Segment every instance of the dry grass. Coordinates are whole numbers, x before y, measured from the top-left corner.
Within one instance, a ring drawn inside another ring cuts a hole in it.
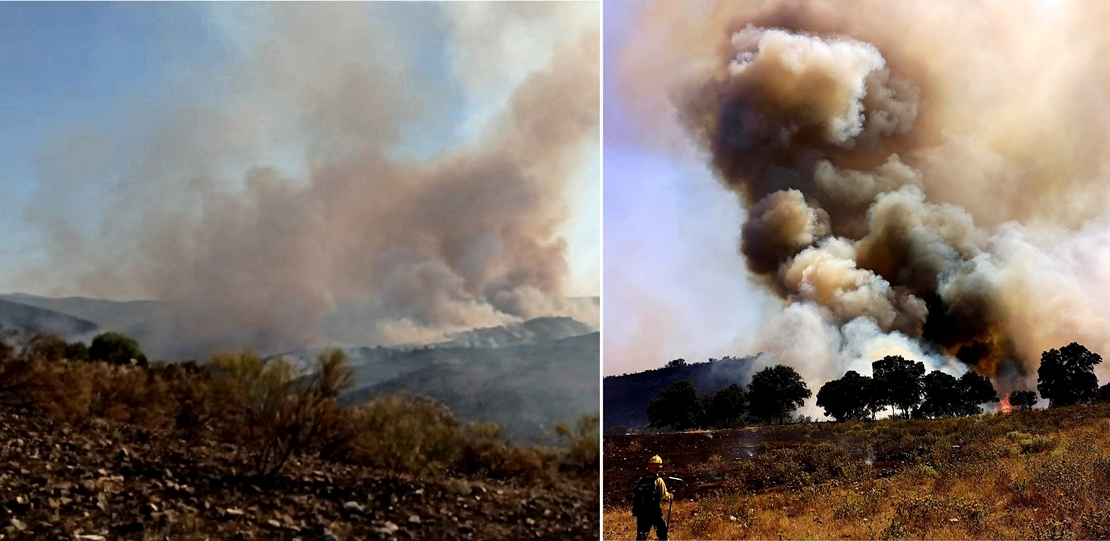
[[[692,498],[680,495],[673,508],[671,539],[1110,539],[1110,405],[1097,405],[933,421],[886,420],[873,423],[857,422],[822,427],[832,432],[830,442],[775,449],[768,445],[754,458],[731,465],[715,464],[726,476],[724,488]],[[635,523],[627,507],[606,508],[603,530],[607,539],[633,539]]]

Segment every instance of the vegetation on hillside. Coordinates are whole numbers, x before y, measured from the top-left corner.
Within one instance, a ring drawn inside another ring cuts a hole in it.
[[[854,371],[847,371],[843,377],[825,383],[818,391],[816,405],[824,410],[826,416],[837,421],[874,419],[877,413],[888,408],[897,416],[904,418],[937,418],[975,415],[983,412],[980,405],[1000,401],[989,378],[970,370],[958,378],[937,370],[926,374],[924,364],[896,356],[887,356],[872,363],[873,376],[862,376]],[[756,424],[785,424],[811,394],[801,376],[789,366],[775,365],[753,374],[747,390],[735,384],[710,396],[700,396],[694,383],[687,379],[675,381],[651,400],[647,412],[652,427],[682,430],[697,428],[726,428]],[[1093,371],[1102,358],[1076,342],[1044,353],[1038,373],[1038,389],[1052,408],[1110,399],[1110,383],[1100,387]],[[1035,391],[1016,391],[1007,397],[1011,406],[1026,409],[1032,408],[1038,399]]]
[[[87,349],[49,335],[20,336],[10,332],[0,336],[0,406],[30,408],[63,422],[78,423],[97,418],[174,432],[186,439],[213,438],[233,446],[244,473],[263,478],[278,475],[290,460],[303,455],[352,464],[380,467],[386,475],[462,475],[519,480],[531,483],[598,482],[598,416],[582,417],[574,429],[562,424],[555,435],[567,445],[555,447],[524,447],[511,444],[500,426],[483,423],[460,424],[448,408],[432,400],[401,393],[381,395],[359,405],[343,406],[338,397],[352,386],[352,373],[341,350],[323,351],[310,369],[301,369],[282,357],[265,360],[251,350],[215,353],[206,363],[148,362],[134,339],[114,333],[99,335]]]

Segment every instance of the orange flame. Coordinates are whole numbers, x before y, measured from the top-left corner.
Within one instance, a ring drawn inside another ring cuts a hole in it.
[[[1001,400],[1000,411],[1005,414],[1011,413],[1012,409],[1010,402],[1010,392],[1007,392],[1005,396]]]

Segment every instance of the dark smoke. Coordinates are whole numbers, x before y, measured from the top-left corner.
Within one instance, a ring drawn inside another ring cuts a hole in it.
[[[1075,340],[1101,352],[1110,351],[1107,279],[1109,214],[1110,74],[1103,54],[1110,42],[1100,28],[1110,17],[1105,4],[1078,1],[932,2],[757,1],[703,2],[696,7],[660,2],[639,10],[638,30],[618,57],[619,89],[640,127],[637,145],[679,147],[682,139],[693,140],[725,187],[736,194],[746,213],[738,247],[753,277],[784,302],[782,312],[768,319],[755,346],[798,368],[813,387],[853,369],[865,374],[870,362],[887,354],[905,355],[957,374],[969,367],[992,376],[1003,391],[1033,385],[1041,352]]]
[[[844,37],[824,36],[750,26],[732,35],[733,60],[682,107],[688,125],[711,154],[717,175],[751,205],[740,245],[751,271],[761,276],[788,302],[815,302],[843,324],[862,316],[873,318],[883,331],[896,331],[922,341],[992,375],[998,363],[1011,358],[1014,352],[997,328],[996,292],[990,283],[976,283],[975,267],[985,252],[987,238],[962,209],[928,202],[920,187],[920,174],[888,149],[907,146],[900,139],[912,130],[919,106],[917,87],[888,68],[881,52],[872,45]]]

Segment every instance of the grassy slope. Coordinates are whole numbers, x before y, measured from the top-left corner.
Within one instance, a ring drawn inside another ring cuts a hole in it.
[[[671,539],[873,539],[896,538],[931,539],[1109,539],[1110,533],[1110,404],[930,421],[891,420],[810,426],[810,443],[793,441],[778,445],[771,429],[754,458],[733,462],[711,454],[692,464],[677,465],[694,478],[723,478],[711,491],[688,486],[674,505]],[[622,441],[623,448],[616,448],[615,439],[606,438],[604,532],[607,539],[633,539],[635,526],[626,503],[608,493],[629,488],[609,483],[609,471],[614,457],[644,454],[643,444],[635,439]]]

